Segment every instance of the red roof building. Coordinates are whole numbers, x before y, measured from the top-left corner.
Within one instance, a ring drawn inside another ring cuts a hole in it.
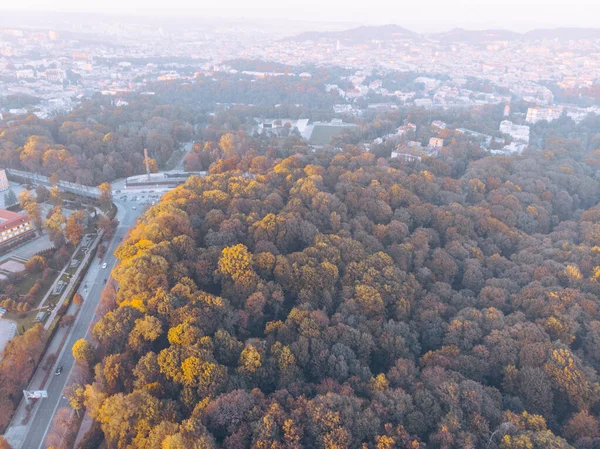
[[[32,221],[28,216],[6,210],[0,209],[0,246],[11,244],[34,232],[34,227]]]

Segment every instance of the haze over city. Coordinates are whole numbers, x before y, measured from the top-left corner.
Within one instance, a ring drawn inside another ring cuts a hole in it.
[[[545,2],[536,0],[387,2],[236,0],[205,2],[25,0],[0,4],[0,449],[600,449],[600,37],[599,8],[593,1]]]
[[[297,21],[332,23],[339,22],[361,25],[378,25],[395,23],[420,32],[436,32],[458,27],[473,29],[507,29],[522,32],[541,27],[594,27],[598,25],[597,17],[600,7],[595,0],[575,0],[570,2],[535,0],[502,0],[484,1],[464,0],[453,2],[442,0],[429,0],[391,4],[388,0],[376,0],[368,2],[347,2],[343,0],[335,0],[324,2],[316,0],[296,0],[284,2],[273,0],[260,0],[249,2],[238,0],[227,0],[219,2],[192,2],[188,0],[176,0],[168,2],[136,0],[125,1],[111,0],[100,2],[69,0],[59,0],[51,3],[54,11],[117,13],[139,16],[203,17],[208,18],[283,19]],[[48,3],[42,0],[27,0],[16,2],[6,2],[0,5],[0,10],[49,11]]]

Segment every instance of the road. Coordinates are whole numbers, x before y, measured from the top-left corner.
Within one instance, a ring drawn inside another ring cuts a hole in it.
[[[66,181],[59,181],[58,184],[59,189],[65,191],[94,198],[98,198],[100,196],[100,192],[98,188],[70,182]],[[48,177],[36,173],[13,169],[6,169],[7,173],[10,177],[17,176],[23,178],[30,179],[34,185],[41,184],[51,189],[52,185]]]
[[[122,239],[144,210],[140,207],[135,210],[123,204],[116,203],[118,208],[117,217],[120,223],[108,247],[106,254],[102,262],[97,258],[92,262],[78,291],[84,297],[84,301],[69,335],[53,370],[59,366],[63,366],[63,373],[58,376],[51,375],[46,387],[48,394],[48,398],[42,399],[34,415],[30,420],[29,430],[20,448],[25,449],[41,449],[45,448],[44,440],[51,427],[52,420],[59,407],[69,407],[67,400],[63,398],[63,391],[68,382],[74,363],[71,350],[74,343],[81,338],[90,338],[88,332],[95,315],[95,310],[99,302],[101,292],[104,287],[104,279],[108,278],[117,260],[113,254]],[[109,265],[105,270],[100,267],[103,261]]]
[[[192,151],[193,143],[195,142],[191,141],[184,144],[182,150],[183,148],[183,155],[181,159],[177,165],[172,171],[175,171],[180,172],[184,170],[184,166],[185,156]]]
[[[96,308],[99,302],[101,292],[104,287],[104,279],[108,278],[117,260],[113,254],[122,239],[151,202],[150,195],[159,197],[171,188],[158,189],[146,186],[142,187],[125,188],[125,179],[111,182],[119,224],[114,236],[108,246],[106,254],[102,262],[96,258],[92,261],[78,291],[84,297],[84,301],[65,343],[52,370],[52,374],[58,366],[63,366],[62,374],[58,376],[51,375],[45,386],[49,397],[40,400],[34,407],[23,437],[20,430],[16,430],[15,434],[21,434],[12,440],[14,449],[45,449],[44,441],[50,429],[56,411],[61,407],[69,407],[68,401],[63,396],[64,388],[68,385],[74,363],[71,348],[78,339],[83,338],[90,340],[90,324],[94,321]],[[86,196],[97,197],[97,189],[68,183],[68,187],[61,182],[59,188]],[[36,183],[50,185],[46,177],[26,172],[19,172],[19,175],[31,179]],[[191,142],[184,145],[185,153],[189,152],[193,146]],[[103,262],[107,263],[107,269],[100,268]],[[132,199],[139,196],[139,202]],[[183,160],[178,167],[182,166]]]

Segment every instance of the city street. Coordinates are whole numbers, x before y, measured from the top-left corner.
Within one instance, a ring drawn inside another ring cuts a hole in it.
[[[69,383],[69,379],[74,362],[71,351],[73,344],[80,338],[90,338],[90,324],[94,321],[96,308],[99,302],[101,292],[104,287],[104,280],[110,276],[110,270],[114,267],[116,260],[113,254],[122,239],[146,207],[140,207],[135,210],[120,203],[116,202],[118,209],[117,217],[120,223],[108,247],[106,255],[102,261],[97,258],[93,261],[78,291],[84,297],[84,301],[62,350],[55,365],[51,371],[53,375],[55,368],[62,366],[64,371],[58,376],[51,375],[45,388],[48,392],[48,398],[40,399],[34,410],[24,433],[20,432],[25,437],[17,441],[11,437],[14,449],[30,449],[45,448],[44,440],[51,427],[52,420],[58,408],[68,406],[68,401],[63,398],[63,390]],[[103,261],[109,265],[105,270],[101,268]],[[19,422],[12,425],[18,426]]]
[[[168,187],[125,187],[125,180],[117,180],[112,183],[113,201],[117,208],[116,219],[120,221],[117,229],[107,248],[106,254],[103,260],[96,258],[92,261],[78,291],[84,297],[84,301],[71,328],[55,364],[51,369],[51,375],[44,387],[48,393],[48,398],[39,399],[33,408],[29,419],[25,423],[24,403],[19,404],[12,421],[4,435],[15,449],[42,449],[46,447],[44,441],[51,428],[53,418],[59,408],[69,406],[68,402],[63,396],[65,387],[69,384],[69,380],[74,363],[71,350],[74,343],[81,338],[91,339],[91,324],[96,320],[95,312],[104,284],[116,262],[114,252],[131,227],[135,225],[137,219],[149,207],[158,202],[163,194],[172,189]],[[68,186],[70,191],[87,196],[95,197],[95,192],[88,187]],[[20,172],[22,176],[34,178],[37,183],[48,184],[48,181],[37,175],[25,172]],[[39,382],[35,382],[41,373],[35,373],[29,389],[37,389]],[[53,375],[57,367],[63,367],[62,373],[58,376]],[[100,268],[104,262],[108,263],[106,269]],[[191,144],[185,147],[186,152],[190,150]],[[43,368],[38,367],[38,372]]]

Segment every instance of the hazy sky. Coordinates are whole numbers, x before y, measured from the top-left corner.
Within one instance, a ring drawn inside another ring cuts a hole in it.
[[[352,22],[360,24],[377,24],[394,23],[418,31],[426,32],[461,27],[473,29],[490,28],[502,28],[523,31],[538,27],[574,26],[579,27],[600,27],[598,16],[600,12],[599,0],[419,0],[217,0],[161,0],[0,0],[0,10],[19,9],[45,11],[49,10],[130,13],[150,15],[191,15],[258,18],[286,18],[305,21],[324,22]]]

